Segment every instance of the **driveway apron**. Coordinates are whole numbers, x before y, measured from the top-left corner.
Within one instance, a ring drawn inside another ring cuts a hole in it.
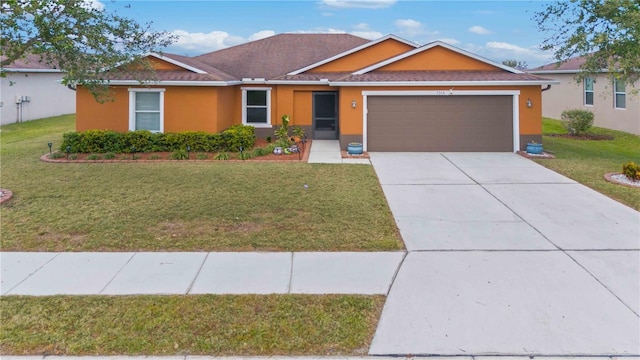
[[[409,252],[392,286],[370,349],[372,355],[515,355],[579,356],[586,355],[617,356],[640,356],[640,213],[516,154],[501,153],[370,153],[371,160],[403,239]]]

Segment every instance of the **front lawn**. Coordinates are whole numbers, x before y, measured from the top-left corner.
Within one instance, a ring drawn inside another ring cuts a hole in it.
[[[191,295],[187,296],[137,296],[109,297],[105,296],[3,297],[0,303],[0,353],[4,355],[233,355],[366,355],[384,302],[384,296],[367,296],[253,295],[237,296]]]
[[[596,134],[606,134],[614,136],[614,140],[578,140],[547,136],[543,136],[543,143],[545,151],[552,152],[556,159],[536,160],[538,163],[594,189],[620,202],[640,211],[640,189],[627,187],[610,183],[604,180],[603,175],[610,172],[621,172],[622,164],[631,161],[640,163],[640,137],[632,134],[601,128],[593,127],[590,131]],[[543,118],[543,134],[566,133],[559,120]]]
[[[352,251],[396,250],[402,248],[400,237],[372,167],[363,165],[340,165],[272,163],[183,162],[161,163],[65,164],[44,163],[37,159],[48,150],[47,143],[54,142],[54,148],[60,144],[63,132],[74,131],[75,115],[58,117],[3,126],[0,134],[1,164],[0,187],[12,190],[15,198],[1,206],[1,247],[5,251]]]

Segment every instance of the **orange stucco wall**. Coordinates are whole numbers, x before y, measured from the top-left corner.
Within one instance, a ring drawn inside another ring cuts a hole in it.
[[[192,130],[212,132],[220,131],[218,123],[219,114],[227,112],[218,108],[218,89],[214,87],[181,87],[152,87],[165,89],[164,96],[164,126],[165,132],[175,132]],[[94,129],[111,129],[116,131],[125,132],[129,130],[129,86],[115,86],[111,88],[114,92],[114,100],[100,105],[85,88],[78,87],[76,97],[76,131],[83,131]]]
[[[154,69],[159,70],[183,70],[184,72],[184,69],[178,66],[162,60],[152,57],[147,57],[147,58],[152,65]]]
[[[396,71],[419,70],[490,70],[488,71],[502,70],[489,64],[465,56],[439,46],[423,51],[414,55],[387,65],[379,69],[381,71]]]
[[[376,63],[390,58],[415,48],[402,42],[392,39],[388,39],[382,42],[341,58],[322,65],[316,68],[309,70],[309,72],[339,72],[356,71]]]

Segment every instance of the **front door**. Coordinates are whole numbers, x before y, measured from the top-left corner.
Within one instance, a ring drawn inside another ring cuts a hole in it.
[[[324,140],[334,140],[338,139],[338,96],[337,92],[313,92],[313,139]]]

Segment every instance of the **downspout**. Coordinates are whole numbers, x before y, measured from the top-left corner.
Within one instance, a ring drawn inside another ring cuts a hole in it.
[[[552,86],[550,85],[551,84],[547,85],[547,87],[542,89],[541,92],[543,92],[551,89]]]

